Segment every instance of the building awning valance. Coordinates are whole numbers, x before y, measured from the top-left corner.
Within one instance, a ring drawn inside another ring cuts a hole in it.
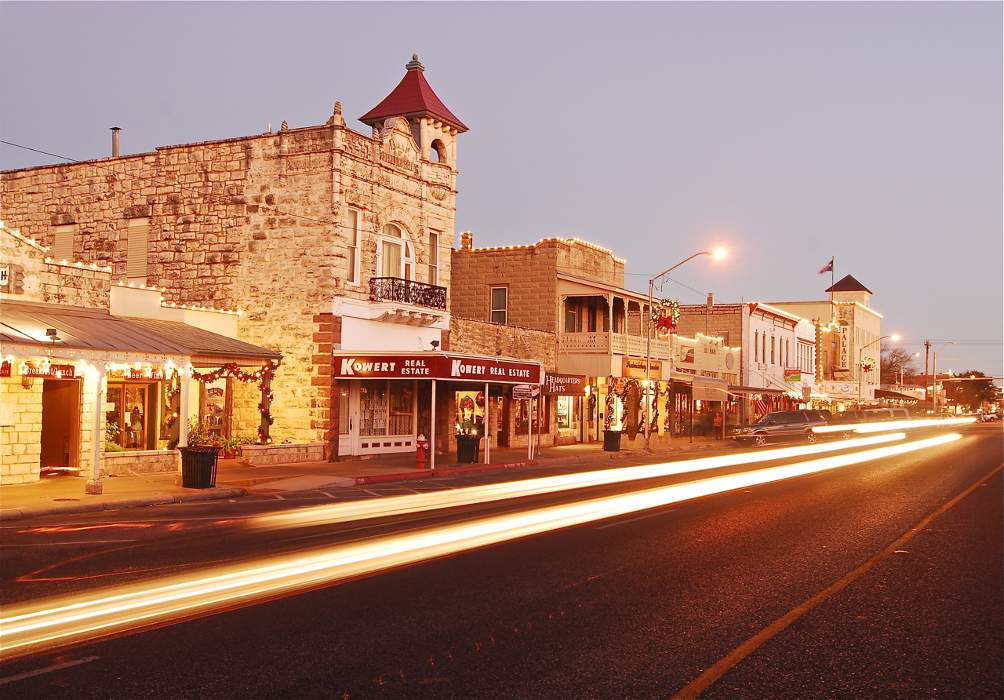
[[[0,304],[0,344],[49,348],[71,349],[190,357],[196,365],[199,359],[216,363],[256,364],[265,361],[282,359],[279,352],[241,341],[177,321],[116,317],[104,310],[49,304],[3,300]],[[48,329],[55,329],[58,341],[54,342],[47,334]]]
[[[920,400],[919,397],[888,390],[876,389],[875,392],[875,398],[880,399],[899,400],[916,402]]]
[[[337,353],[333,359],[335,377],[350,379],[386,378],[393,379],[431,379],[512,384],[541,384],[543,376],[542,363],[511,358],[437,352],[389,353],[364,352],[360,353]]]
[[[783,395],[788,395],[792,393],[791,391],[786,391],[778,389],[742,386],[730,386],[729,388],[730,392],[738,394],[760,394]]]

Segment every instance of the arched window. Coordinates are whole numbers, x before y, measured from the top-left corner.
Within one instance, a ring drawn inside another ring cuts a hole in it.
[[[379,242],[377,268],[381,277],[387,277],[409,279],[413,279],[413,248],[410,238],[404,230],[396,224],[389,223],[384,225]]]
[[[434,139],[430,145],[430,152],[429,156],[431,161],[446,164],[448,159],[447,156],[447,150],[443,142],[439,139]]]

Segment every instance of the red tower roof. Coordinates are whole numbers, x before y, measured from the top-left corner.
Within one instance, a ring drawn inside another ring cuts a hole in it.
[[[407,73],[393,91],[376,106],[359,119],[371,127],[393,116],[433,116],[453,126],[461,133],[469,130],[440,100],[424,77],[424,67],[419,61],[416,53],[406,67]]]

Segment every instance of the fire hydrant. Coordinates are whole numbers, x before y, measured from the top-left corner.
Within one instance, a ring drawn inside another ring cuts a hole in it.
[[[416,441],[417,446],[416,453],[416,468],[420,470],[425,470],[427,459],[427,441],[424,434],[419,434]]]

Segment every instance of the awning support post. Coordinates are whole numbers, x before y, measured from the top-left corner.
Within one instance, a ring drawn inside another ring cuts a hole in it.
[[[94,414],[93,445],[91,476],[85,485],[85,494],[100,495],[103,491],[103,486],[101,480],[101,459],[103,451],[104,440],[101,423],[105,400],[105,382],[107,367],[107,363],[100,363],[97,368],[98,372],[96,380]]]
[[[489,428],[490,424],[489,420],[490,414],[489,383],[486,381],[484,393],[485,398],[484,423],[485,454],[484,463],[486,465],[490,463],[490,432]]]
[[[189,378],[191,373],[189,367],[185,366],[178,369],[179,377],[179,434],[178,447],[188,447],[188,441],[189,392]]]
[[[431,381],[431,422],[429,440],[429,469],[435,471],[436,449],[435,443],[436,439],[436,389],[437,383],[434,377]]]

